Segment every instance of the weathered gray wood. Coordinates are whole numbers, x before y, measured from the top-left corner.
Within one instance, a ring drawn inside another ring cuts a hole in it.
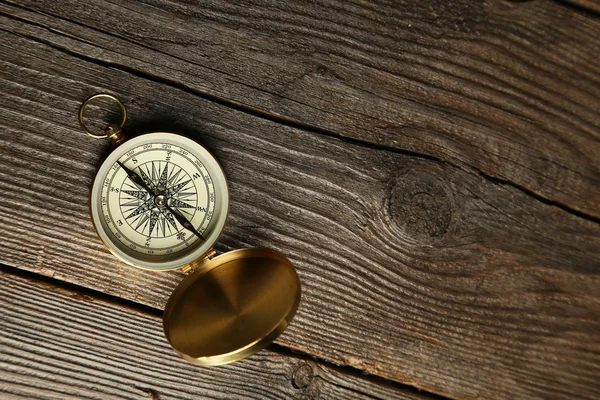
[[[265,350],[241,362],[221,367],[204,368],[187,363],[173,352],[163,336],[160,316],[148,314],[89,295],[0,272],[0,304],[3,311],[0,320],[0,398],[12,395],[26,398],[61,399],[184,399],[315,399],[319,398],[352,399],[401,399],[424,400],[432,397],[425,394],[356,376],[342,373],[323,364]]]
[[[552,1],[521,2],[461,0],[450,3],[440,0],[394,2],[333,0],[304,1],[188,2],[165,0],[87,1],[19,0],[14,3],[37,12],[4,5],[3,11],[39,27],[14,27],[10,30],[31,34],[66,51],[122,69],[157,77],[172,86],[182,86],[241,108],[381,146],[428,155],[507,182],[527,192],[599,220],[600,209],[600,18]]]
[[[0,98],[0,182],[0,234],[0,262],[160,308],[181,278],[181,273],[151,273],[130,268],[112,258],[94,234],[87,211],[87,191],[106,144],[84,136],[77,127],[76,112],[82,100],[95,91],[113,91],[129,106],[132,131],[174,130],[187,133],[208,147],[221,161],[229,178],[232,198],[230,222],[217,248],[221,250],[250,246],[275,248],[286,254],[298,268],[303,286],[303,300],[297,317],[278,343],[327,359],[453,398],[543,398],[596,397],[600,373],[600,225],[542,203],[519,191],[443,163],[349,143],[334,138],[289,127],[227,108],[179,89],[112,68],[97,65],[35,41],[2,31],[0,41],[3,94]],[[26,30],[34,37],[38,29],[4,17],[0,22],[6,30]]]

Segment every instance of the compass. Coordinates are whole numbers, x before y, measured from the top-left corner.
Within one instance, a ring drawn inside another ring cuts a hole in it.
[[[227,217],[229,202],[228,188],[224,173],[215,158],[203,147],[194,141],[180,135],[160,132],[145,134],[126,141],[113,150],[100,167],[92,187],[91,198],[92,218],[102,240],[116,256],[128,263],[145,269],[162,270],[180,268],[193,262],[211,249],[222,231]]]
[[[204,365],[219,365],[244,358],[267,346],[286,328],[296,311],[300,300],[300,285],[296,271],[290,261],[279,252],[267,249],[240,249],[216,256],[213,247],[224,229],[229,209],[229,192],[224,172],[215,158],[202,146],[190,138],[174,133],[160,132],[148,133],[126,140],[121,130],[126,120],[126,107],[113,95],[99,94],[87,99],[81,106],[79,118],[82,129],[90,136],[111,139],[116,146],[100,165],[90,191],[90,209],[92,221],[100,239],[115,256],[124,262],[138,268],[155,271],[181,269],[188,274],[172,294],[165,309],[163,326],[166,338],[177,352],[188,361]],[[117,102],[123,114],[120,125],[107,127],[103,133],[92,132],[84,123],[84,114],[89,102],[102,98]]]

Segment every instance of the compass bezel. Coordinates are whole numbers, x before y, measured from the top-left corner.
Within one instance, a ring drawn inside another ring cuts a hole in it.
[[[126,263],[142,269],[151,270],[169,270],[183,267],[205,257],[210,251],[224,229],[229,211],[229,193],[227,181],[221,166],[211,153],[201,145],[193,140],[175,133],[161,132],[154,132],[141,135],[126,141],[111,152],[101,164],[94,179],[90,195],[90,211],[93,224],[98,235],[109,250],[118,258]],[[151,143],[170,144],[184,148],[201,160],[212,179],[215,190],[215,211],[209,234],[205,237],[206,241],[191,248],[189,252],[179,252],[171,258],[157,256],[155,261],[148,261],[148,258],[134,251],[127,251],[116,242],[101,211],[101,199],[104,180],[115,163],[132,149]],[[178,258],[177,254],[182,254]]]

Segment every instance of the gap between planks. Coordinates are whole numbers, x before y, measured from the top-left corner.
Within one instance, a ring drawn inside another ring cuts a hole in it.
[[[61,289],[81,297],[101,300],[107,303],[111,304],[143,314],[162,319],[163,314],[162,310],[129,300],[68,282],[55,279],[49,276],[39,274],[3,264],[0,264],[0,273],[18,277],[31,281],[41,282],[55,288]],[[413,386],[404,384],[375,375],[367,373],[357,368],[351,366],[335,364],[316,356],[303,352],[298,351],[276,343],[273,343],[264,349],[281,355],[302,360],[316,362],[345,375],[352,376],[368,381],[375,384],[388,387],[392,389],[398,389],[418,395],[423,397],[424,400],[447,400],[450,398],[420,389]]]

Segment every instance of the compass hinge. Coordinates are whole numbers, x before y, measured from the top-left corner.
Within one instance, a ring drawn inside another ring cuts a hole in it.
[[[216,252],[212,247],[205,255],[203,258],[195,261],[182,267],[181,268],[184,273],[189,273],[193,272],[196,268],[215,257],[216,256]]]

